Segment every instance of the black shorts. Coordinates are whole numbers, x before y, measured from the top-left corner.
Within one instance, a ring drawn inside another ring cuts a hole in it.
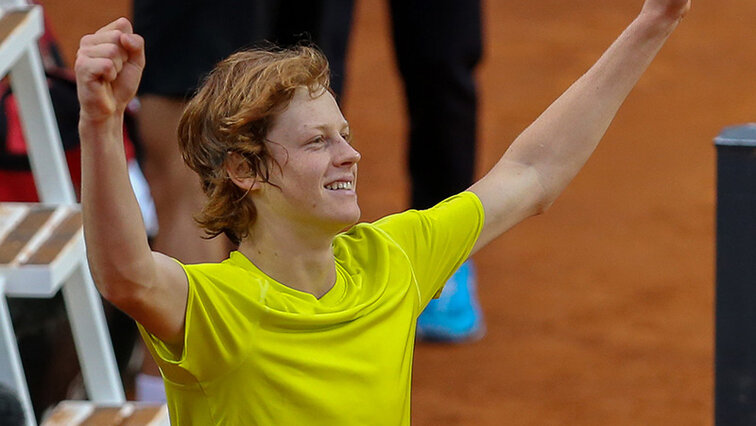
[[[139,94],[153,94],[170,97],[187,98],[192,95],[204,77],[216,63],[236,51],[266,38],[269,33],[268,2],[251,0],[133,0],[134,30],[145,38],[146,64],[139,90]]]

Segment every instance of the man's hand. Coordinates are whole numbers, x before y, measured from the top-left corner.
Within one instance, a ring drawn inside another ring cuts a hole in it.
[[[646,15],[667,20],[678,21],[682,19],[687,14],[691,7],[691,0],[646,0],[641,11],[641,15]]]
[[[119,18],[93,34],[85,35],[81,40],[75,64],[78,96],[81,106],[81,119],[96,122],[101,122],[123,112],[131,99],[136,93],[145,62],[144,49],[144,42],[141,36],[134,34],[131,24],[126,18]]]

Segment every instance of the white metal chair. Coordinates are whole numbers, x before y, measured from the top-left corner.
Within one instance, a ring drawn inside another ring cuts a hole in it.
[[[15,391],[21,400],[29,425],[36,424],[5,297],[49,298],[62,291],[76,346],[85,386],[90,399],[99,404],[122,404],[125,400],[123,389],[119,376],[100,298],[94,286],[87,264],[82,229],[81,215],[65,159],[36,42],[43,31],[43,19],[40,6],[27,6],[21,9],[6,10],[0,19],[0,76],[9,75],[13,92],[17,100],[35,182],[41,204],[0,203],[0,381]],[[0,1],[0,6],[7,6],[8,1]]]

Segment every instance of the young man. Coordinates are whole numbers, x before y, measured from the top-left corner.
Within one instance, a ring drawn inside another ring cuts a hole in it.
[[[409,424],[411,370],[416,318],[450,275],[469,256],[521,220],[544,211],[555,200],[591,154],[625,97],[690,7],[690,0],[646,0],[640,14],[597,62],[518,137],[491,171],[466,191],[422,212],[413,210],[356,226],[360,213],[355,191],[360,154],[349,144],[349,128],[328,88],[328,69],[324,56],[309,48],[280,51],[251,51],[235,54],[217,66],[187,108],[178,131],[185,162],[198,174],[208,202],[197,220],[210,235],[227,234],[240,248],[220,264],[183,265],[149,248],[136,202],[130,188],[120,138],[123,109],[135,92],[144,64],[143,42],[123,17],[82,40],[76,65],[81,111],[80,129],[83,159],[83,201],[86,241],[92,271],[102,295],[136,319],[164,377],[173,424]]]

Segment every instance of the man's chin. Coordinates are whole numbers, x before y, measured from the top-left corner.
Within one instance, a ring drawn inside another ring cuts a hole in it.
[[[361,216],[361,212],[359,208],[358,208],[355,214],[354,214],[349,217],[345,217],[343,221],[341,223],[341,228],[340,226],[341,232],[342,232],[347,230],[353,226],[358,223]]]

